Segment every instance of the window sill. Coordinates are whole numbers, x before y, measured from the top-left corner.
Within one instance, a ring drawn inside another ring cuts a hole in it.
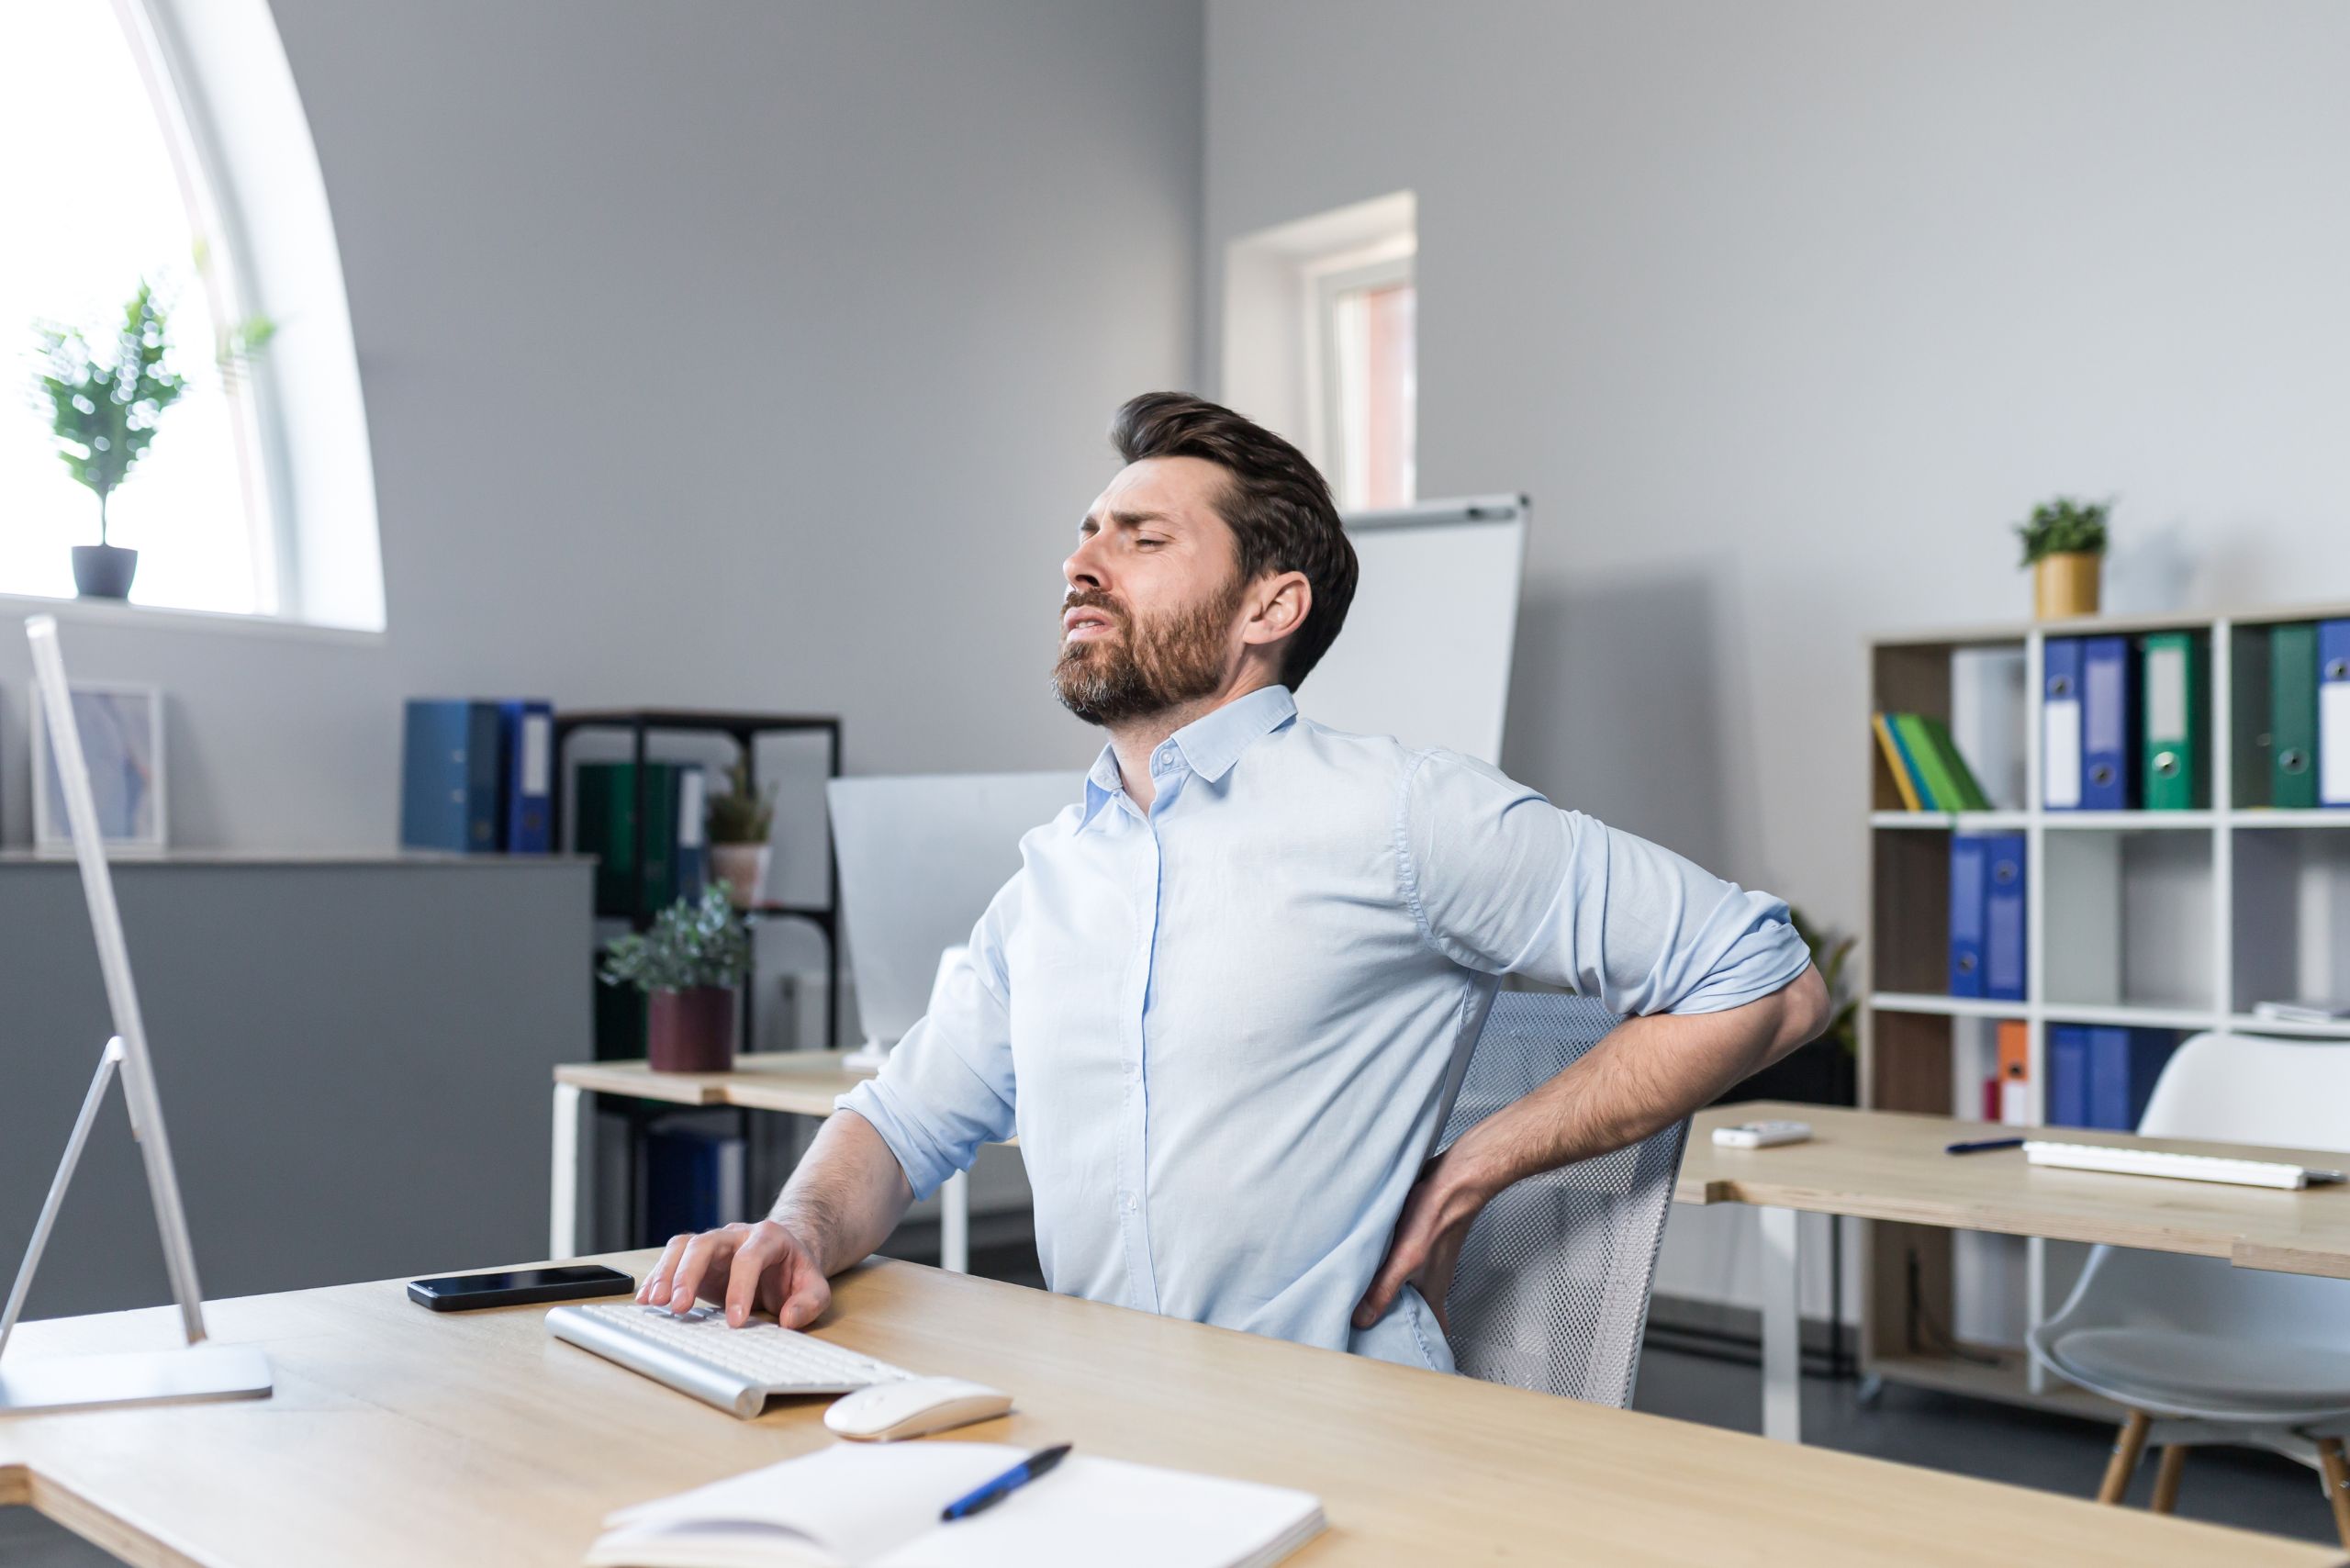
[[[52,614],[62,622],[170,631],[185,630],[287,638],[362,646],[382,645],[385,632],[314,623],[265,614],[245,614],[143,605],[121,601],[0,593],[0,616],[17,620],[35,614]]]

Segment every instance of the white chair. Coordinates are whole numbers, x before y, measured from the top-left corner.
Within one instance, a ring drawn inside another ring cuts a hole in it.
[[[1683,1121],[1623,1149],[1520,1182],[1490,1202],[1468,1235],[1448,1294],[1448,1338],[1459,1372],[1484,1380],[1624,1407],[1631,1399],[1658,1252],[1688,1125]],[[1472,1052],[1441,1141],[1446,1144],[1579,1059],[1620,1020],[1595,1000],[1566,995],[1505,992],[1497,996]]]
[[[2343,1439],[2350,1430],[2350,1282],[2236,1268],[2226,1260],[2098,1246],[2062,1312],[2030,1335],[2031,1353],[2056,1373],[2128,1410],[2100,1494],[2101,1502],[2119,1503],[2148,1443],[2163,1448],[2152,1506],[2165,1514],[2174,1506],[2187,1448],[2213,1442],[2264,1447],[2317,1465],[2344,1546],[2350,1548],[2350,1472],[2345,1472]],[[2350,1045],[2200,1034],[2182,1044],[2164,1070],[2139,1127],[2142,1136],[2350,1151]]]

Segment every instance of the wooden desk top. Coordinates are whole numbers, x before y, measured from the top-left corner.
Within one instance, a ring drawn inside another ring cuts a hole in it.
[[[830,1050],[755,1054],[738,1057],[733,1070],[722,1073],[653,1072],[645,1060],[563,1064],[554,1069],[554,1081],[589,1091],[688,1105],[729,1105],[822,1117],[833,1114],[834,1100],[870,1076],[850,1072],[841,1066],[849,1052]]]
[[[2132,1568],[2223,1562],[2244,1568],[2340,1562],[2322,1548],[1394,1366],[893,1261],[844,1275],[823,1336],[915,1370],[977,1377],[1016,1393],[1014,1414],[956,1434],[977,1441],[1074,1442],[1087,1451],[1304,1488],[1323,1497],[1332,1529],[1292,1560],[1304,1568],[1489,1561],[1677,1564],[1925,1565],[2048,1562]],[[0,1503],[28,1503],[147,1568],[373,1568],[431,1562],[575,1565],[608,1511],[808,1451],[826,1442],[819,1400],[793,1401],[744,1423],[547,1336],[539,1306],[442,1316],[414,1306],[388,1282],[215,1303],[206,1309],[216,1339],[262,1344],[274,1362],[278,1390],[269,1401],[74,1413],[0,1420]],[[162,1309],[25,1324],[11,1356],[169,1345],[172,1316]],[[608,1260],[635,1273],[654,1260],[647,1250]]]
[[[2026,1135],[2085,1143],[2132,1146],[2340,1169],[2350,1160],[2344,1153],[2164,1139],[2084,1129],[2024,1129],[1940,1117],[1773,1102],[1709,1108],[1695,1117],[1674,1197],[1690,1204],[1731,1202],[1934,1226],[2225,1258],[2242,1266],[2350,1279],[2350,1185],[2285,1191],[2029,1166],[2020,1148],[1954,1157],[1942,1152],[1948,1142]],[[1759,1149],[1725,1148],[1711,1144],[1713,1126],[1768,1118],[1806,1120],[1816,1136],[1807,1143]]]

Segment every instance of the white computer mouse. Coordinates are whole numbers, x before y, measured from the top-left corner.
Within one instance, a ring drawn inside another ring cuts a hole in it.
[[[873,1385],[845,1395],[826,1408],[825,1426],[840,1436],[858,1440],[891,1440],[915,1437],[1002,1416],[1011,1408],[1013,1396],[998,1389],[965,1380],[945,1377],[923,1377]]]

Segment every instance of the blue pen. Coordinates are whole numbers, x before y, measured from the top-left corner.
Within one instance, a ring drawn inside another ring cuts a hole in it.
[[[1945,1153],[1954,1155],[1987,1151],[2021,1147],[2025,1140],[2020,1137],[1967,1142],[1956,1142],[1946,1146]]]
[[[991,1506],[1021,1486],[1047,1473],[1071,1450],[1071,1444],[1063,1444],[1036,1452],[1002,1474],[987,1482],[966,1495],[947,1505],[941,1512],[941,1522],[952,1522],[971,1517]]]

